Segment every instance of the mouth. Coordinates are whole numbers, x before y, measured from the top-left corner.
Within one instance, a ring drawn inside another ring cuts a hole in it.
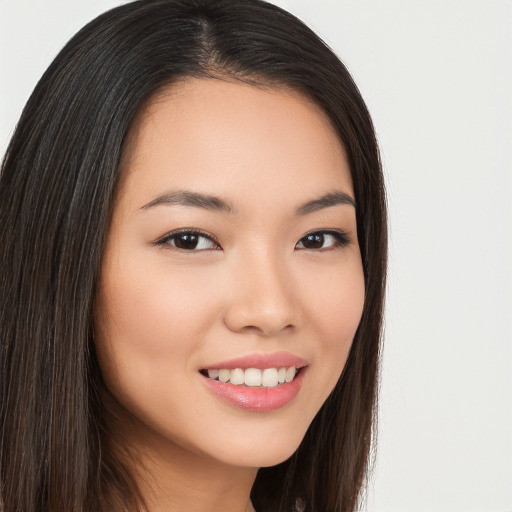
[[[223,383],[228,383],[237,386],[256,388],[274,388],[292,382],[299,373],[303,367],[296,368],[294,365],[289,367],[251,368],[237,368],[231,369],[225,368],[202,370],[200,372],[204,377]]]
[[[203,382],[207,389],[226,403],[237,408],[255,412],[270,412],[281,408],[292,402],[299,393],[304,381],[304,377],[309,366],[308,361],[287,352],[280,352],[271,354],[254,354],[213,364],[199,370]]]

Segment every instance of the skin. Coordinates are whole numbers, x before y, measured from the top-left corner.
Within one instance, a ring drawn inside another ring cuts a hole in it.
[[[309,100],[294,92],[213,79],[188,79],[165,90],[148,104],[130,135],[130,150],[124,164],[103,261],[96,311],[96,340],[98,357],[105,383],[125,414],[125,429],[119,434],[137,451],[145,469],[137,477],[150,511],[251,511],[249,493],[259,467],[274,465],[288,458],[296,450],[310,423],[341,375],[363,309],[364,282],[353,204],[337,204],[297,216],[298,206],[338,190],[354,198],[350,171],[345,152],[327,117]],[[207,389],[198,370],[216,362],[256,353],[271,353],[285,350],[308,361],[301,392],[288,404],[272,412],[249,412],[227,403]],[[232,205],[231,212],[176,204],[147,205],[163,194],[186,190],[218,197]],[[184,228],[202,229],[216,242],[202,238],[197,250],[178,249],[174,238],[158,244],[169,232]],[[350,241],[343,248],[333,244],[334,238],[325,237],[319,247],[305,246],[304,235],[324,230],[344,232]]]

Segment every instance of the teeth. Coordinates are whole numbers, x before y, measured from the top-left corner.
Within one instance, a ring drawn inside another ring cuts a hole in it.
[[[255,387],[260,386],[262,381],[262,371],[258,369],[254,368],[250,368],[245,371],[245,384],[246,386]]]
[[[211,370],[208,370],[208,377],[212,379],[217,379],[219,376],[219,370],[215,369]]]
[[[276,368],[272,368],[268,369],[265,369],[262,374],[262,385],[265,387],[273,387],[277,386],[278,382],[278,372]]]
[[[221,369],[220,371],[219,369],[219,381],[224,382],[224,383],[229,381],[230,379],[230,374],[231,374],[230,370],[225,369]]]
[[[292,381],[294,379],[296,372],[296,371],[295,367],[291,367],[286,370],[286,375],[285,379],[287,383]]]
[[[225,383],[229,382],[235,385],[243,385],[251,387],[276,387],[277,385],[292,382],[297,372],[296,367],[282,367],[280,368],[268,368],[263,370],[254,368],[249,368],[245,370],[239,368],[235,369],[209,369],[207,372],[209,378]]]
[[[245,383],[245,372],[241,369],[237,369],[231,370],[230,375],[230,379],[229,379],[231,383],[236,385],[240,385]]]

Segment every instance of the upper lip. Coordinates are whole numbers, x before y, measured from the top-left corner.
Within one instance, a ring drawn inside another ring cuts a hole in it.
[[[210,364],[202,368],[203,370],[214,369],[255,368],[260,369],[272,368],[293,367],[300,368],[308,365],[308,362],[304,359],[288,352],[276,352],[274,353],[256,353]]]

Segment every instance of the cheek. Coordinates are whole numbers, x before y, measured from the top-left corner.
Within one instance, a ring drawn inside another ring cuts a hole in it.
[[[173,271],[165,264],[134,259],[110,269],[102,280],[101,292],[96,309],[97,348],[106,381],[127,380],[130,374],[135,375],[142,381],[147,377],[154,381],[160,374],[167,379],[170,371],[179,372],[187,370],[190,359],[215,315],[210,295],[199,273],[181,273],[178,268]]]
[[[340,278],[338,283],[333,284],[331,292],[327,297],[323,305],[325,325],[330,333],[329,339],[334,343],[338,340],[343,343],[347,342],[351,343],[360,321],[364,305],[365,287],[362,269],[357,268],[352,272],[349,270],[344,271]]]
[[[337,382],[345,365],[352,342],[360,321],[364,305],[365,293],[364,277],[360,258],[354,258],[350,264],[342,266],[337,272],[329,272],[317,275],[316,284],[324,284],[310,299],[312,324],[319,341],[316,356],[318,360],[325,369],[326,389],[331,390]]]

